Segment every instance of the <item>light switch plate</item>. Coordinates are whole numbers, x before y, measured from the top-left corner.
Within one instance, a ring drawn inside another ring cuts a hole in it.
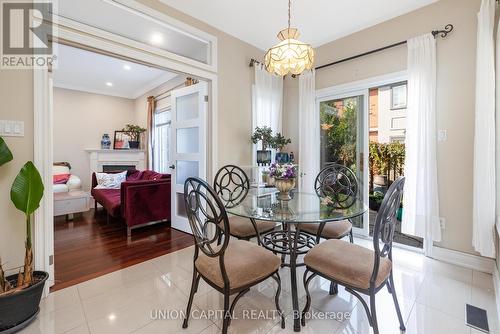
[[[0,120],[0,136],[9,137],[23,137],[24,135],[24,122],[22,121],[4,120]]]

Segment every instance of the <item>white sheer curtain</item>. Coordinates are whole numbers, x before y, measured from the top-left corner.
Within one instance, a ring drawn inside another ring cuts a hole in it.
[[[299,145],[299,168],[303,175],[300,181],[300,190],[307,192],[313,192],[315,178],[320,168],[320,153],[319,112],[316,108],[315,94],[315,70],[303,72],[299,77],[299,122],[300,126]]]
[[[262,65],[255,65],[255,83],[253,89],[252,100],[252,134],[256,127],[269,126],[273,131],[273,133],[282,132],[282,116],[283,94],[283,78],[269,73]],[[252,150],[253,154],[253,162],[256,163],[256,151],[262,147],[260,141],[258,144],[254,145]],[[273,150],[272,155],[272,159],[274,162],[275,153]]]
[[[473,198],[473,246],[482,256],[495,257],[494,233],[496,205],[495,164],[495,47],[494,35],[495,0],[483,0],[478,14],[476,82],[475,128],[474,145],[474,175]]]
[[[408,40],[408,101],[406,139],[406,146],[404,204],[402,229],[404,233],[423,237],[429,241],[437,241],[441,240],[441,233],[439,219],[439,207],[437,177],[436,143],[437,139],[436,120],[436,41],[431,33]],[[432,247],[432,242],[426,244]]]
[[[283,78],[269,73],[262,66],[258,65],[255,68],[254,104],[253,102],[253,128],[260,126],[268,126],[275,132],[281,132],[282,128],[282,112],[283,90]]]

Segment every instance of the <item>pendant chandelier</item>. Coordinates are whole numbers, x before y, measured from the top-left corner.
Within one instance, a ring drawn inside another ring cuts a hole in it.
[[[264,62],[267,71],[282,76],[286,75],[290,73],[296,75],[300,74],[305,70],[309,70],[313,68],[314,62],[314,50],[309,44],[299,41],[298,39],[300,35],[297,29],[290,27],[291,17],[291,0],[288,0],[288,28],[280,31],[277,36],[281,42],[269,49],[265,56]]]

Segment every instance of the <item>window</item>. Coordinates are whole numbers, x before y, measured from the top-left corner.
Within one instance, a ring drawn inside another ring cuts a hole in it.
[[[407,86],[406,82],[404,83],[397,84],[391,87],[391,108],[392,110],[399,109],[405,109],[407,106]]]
[[[155,112],[154,117],[153,124],[154,128],[153,137],[153,156],[154,170],[161,173],[167,173],[169,168],[170,142],[170,133],[171,119],[170,108],[165,109],[161,110]]]

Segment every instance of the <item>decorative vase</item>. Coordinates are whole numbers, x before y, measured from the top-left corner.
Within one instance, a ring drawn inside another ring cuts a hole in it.
[[[109,134],[106,133],[102,135],[101,144],[101,149],[110,149],[111,144],[111,140],[110,139]]]
[[[271,151],[269,150],[257,150],[257,163],[260,165],[267,165],[271,163]]]
[[[279,190],[278,199],[279,200],[286,201],[291,200],[290,192],[295,186],[295,178],[286,178],[288,179],[280,178],[275,178],[275,187]]]

